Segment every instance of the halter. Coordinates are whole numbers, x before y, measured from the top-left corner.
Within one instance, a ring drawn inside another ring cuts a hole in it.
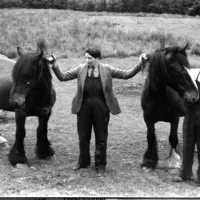
[[[39,61],[39,65],[38,65],[38,68],[41,68],[40,72],[39,72],[39,76],[38,76],[38,82],[40,82],[40,80],[42,76],[42,72],[43,72],[43,66],[41,66],[41,61]],[[39,71],[39,70],[38,71]]]
[[[198,81],[200,74],[200,69],[196,68],[192,68],[188,69],[186,67],[186,69],[188,72],[191,78],[197,89],[198,89],[197,83],[195,82],[200,82],[200,81]],[[196,71],[197,70],[199,71]]]
[[[195,80],[195,81],[199,82],[198,79],[200,74],[200,70],[199,72]]]

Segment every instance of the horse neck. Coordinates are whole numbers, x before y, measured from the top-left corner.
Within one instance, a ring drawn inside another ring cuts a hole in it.
[[[149,83],[150,89],[155,95],[158,94],[158,95],[165,94],[166,92],[166,88],[167,86],[165,82],[164,83],[164,79],[168,76],[166,63],[165,62],[165,57],[164,53],[161,51],[155,53],[155,54],[150,61],[149,66]]]
[[[155,95],[153,96],[158,96],[162,97],[160,96],[165,96],[167,88],[167,85],[163,82],[161,78],[152,77],[150,81],[149,82],[149,91]]]
[[[38,91],[38,96],[40,96],[41,100],[42,102],[42,100],[45,101],[49,100],[51,94],[52,86],[52,82],[51,78],[48,78],[42,77],[38,85],[39,90]]]

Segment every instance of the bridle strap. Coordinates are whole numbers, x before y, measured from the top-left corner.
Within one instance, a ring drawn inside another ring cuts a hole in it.
[[[38,68],[40,69],[38,76],[38,83],[40,81],[43,71],[43,67],[41,66],[41,62],[40,60]]]
[[[198,80],[200,74],[200,70],[197,76],[195,81],[199,81]]]

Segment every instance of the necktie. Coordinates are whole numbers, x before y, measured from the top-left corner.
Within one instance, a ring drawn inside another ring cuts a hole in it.
[[[91,67],[91,73],[90,77],[94,77],[94,67]]]

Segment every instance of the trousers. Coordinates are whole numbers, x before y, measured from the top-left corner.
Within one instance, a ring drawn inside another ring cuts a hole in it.
[[[108,108],[106,104],[101,101],[100,99],[95,99],[90,98],[83,100],[81,108],[78,114],[77,115],[77,122],[79,141],[79,147],[80,151],[79,158],[79,163],[81,167],[84,167],[90,164],[91,160],[90,155],[90,144],[92,128],[92,126],[94,131],[95,137],[95,165],[96,167],[100,165],[106,166],[107,162],[107,158],[106,153],[107,148],[108,128],[110,113]]]

